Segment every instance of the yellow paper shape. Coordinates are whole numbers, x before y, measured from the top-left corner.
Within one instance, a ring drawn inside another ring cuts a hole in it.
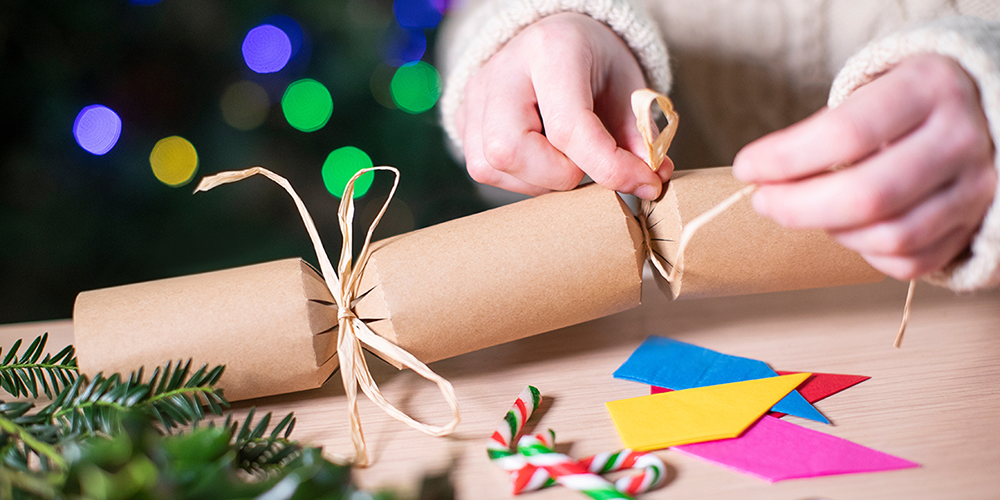
[[[737,437],[775,404],[809,377],[809,372],[695,388],[607,402],[606,404],[625,447],[642,451],[661,449],[672,446]]]

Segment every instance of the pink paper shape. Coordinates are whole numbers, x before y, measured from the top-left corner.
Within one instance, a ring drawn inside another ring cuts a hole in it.
[[[919,467],[919,464],[871,449],[844,439],[829,435],[769,416],[765,416],[739,438],[671,447],[677,452],[770,482],[790,479]]]

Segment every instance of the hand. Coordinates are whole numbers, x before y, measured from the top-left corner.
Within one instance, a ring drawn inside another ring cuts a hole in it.
[[[530,195],[537,195],[553,190],[568,190],[576,186],[586,173],[596,182],[612,189],[650,199],[657,197],[673,166],[667,159],[657,175],[639,158],[647,154],[631,113],[630,93],[645,86],[641,69],[624,42],[606,26],[588,16],[572,13],[563,13],[547,17],[529,26],[511,40],[482,67],[466,86],[464,102],[457,112],[456,123],[462,138],[468,171],[475,181]]]
[[[975,83],[954,60],[940,55],[921,55],[907,60],[874,81],[858,89],[839,108],[823,110],[804,121],[767,136],[745,147],[735,158],[733,174],[743,181],[762,184],[752,200],[756,211],[789,228],[825,228],[839,243],[860,253],[872,266],[897,279],[909,280],[945,267],[967,248],[991,204],[997,184],[993,147]],[[851,165],[840,170],[828,171],[831,165]]]

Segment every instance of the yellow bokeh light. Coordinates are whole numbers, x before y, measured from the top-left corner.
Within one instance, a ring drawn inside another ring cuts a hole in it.
[[[158,180],[172,187],[176,187],[186,184],[193,178],[198,166],[198,157],[194,146],[184,138],[177,136],[170,136],[162,139],[156,143],[150,156],[150,162],[154,174]]]

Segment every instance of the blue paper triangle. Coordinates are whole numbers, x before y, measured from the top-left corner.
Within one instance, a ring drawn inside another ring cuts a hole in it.
[[[649,336],[632,354],[627,361],[614,372],[614,377],[677,390],[779,376],[766,363],[757,360],[724,354],[691,344],[659,336]],[[830,424],[828,420],[796,390],[792,392],[773,406],[771,410]]]

